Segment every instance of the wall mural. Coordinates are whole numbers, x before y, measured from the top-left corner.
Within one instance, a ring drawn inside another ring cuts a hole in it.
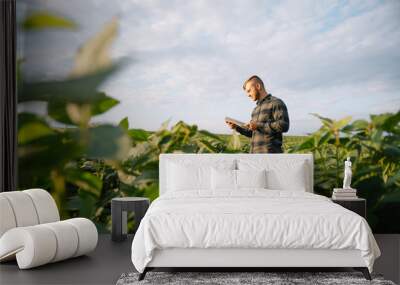
[[[352,187],[357,188],[359,196],[367,199],[369,224],[375,233],[400,233],[400,163],[400,99],[398,91],[400,86],[399,50],[400,38],[400,3],[393,1],[345,2],[327,1],[110,1],[102,0],[80,1],[34,1],[18,1],[18,72],[19,108],[18,125],[19,189],[40,187],[48,190],[56,200],[63,218],[81,216],[91,218],[102,232],[111,228],[110,199],[119,196],[144,196],[154,199],[158,196],[158,157],[160,153],[180,152],[191,153],[227,153],[250,152],[250,142],[248,138],[230,129],[225,122],[226,116],[248,123],[255,104],[242,89],[242,83],[254,73],[263,80],[267,92],[283,100],[288,108],[290,127],[283,140],[284,153],[313,153],[315,161],[314,189],[316,193],[330,197],[334,188],[342,186],[344,162],[348,156],[352,162]]]

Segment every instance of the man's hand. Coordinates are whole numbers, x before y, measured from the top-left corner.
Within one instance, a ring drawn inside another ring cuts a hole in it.
[[[255,131],[257,129],[257,125],[256,125],[255,121],[251,120],[249,124],[246,125],[250,130]]]
[[[232,129],[236,129],[236,125],[233,123],[229,121],[225,121],[230,128]]]

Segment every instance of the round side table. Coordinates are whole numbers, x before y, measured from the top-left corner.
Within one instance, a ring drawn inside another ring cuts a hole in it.
[[[111,202],[112,228],[112,241],[124,241],[127,237],[127,212],[130,211],[134,212],[135,222],[135,233],[137,229],[149,206],[150,202],[149,198],[139,197],[123,197],[119,198],[113,198]]]

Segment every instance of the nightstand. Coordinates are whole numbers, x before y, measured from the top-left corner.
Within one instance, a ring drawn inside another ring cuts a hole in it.
[[[111,202],[112,228],[112,241],[124,241],[127,237],[127,212],[130,211],[134,212],[136,228],[135,233],[149,206],[150,202],[149,198],[139,197],[123,197],[121,198],[113,198]]]
[[[355,198],[351,199],[341,199],[343,200],[337,199],[331,199],[333,202],[338,204],[347,209],[352,211],[356,213],[364,218],[366,218],[366,199],[360,198]]]

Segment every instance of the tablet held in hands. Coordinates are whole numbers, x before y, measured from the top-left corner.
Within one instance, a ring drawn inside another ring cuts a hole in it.
[[[229,117],[225,117],[225,121],[228,123],[229,123],[239,126],[243,128],[247,128],[247,124],[243,122],[237,120]]]

